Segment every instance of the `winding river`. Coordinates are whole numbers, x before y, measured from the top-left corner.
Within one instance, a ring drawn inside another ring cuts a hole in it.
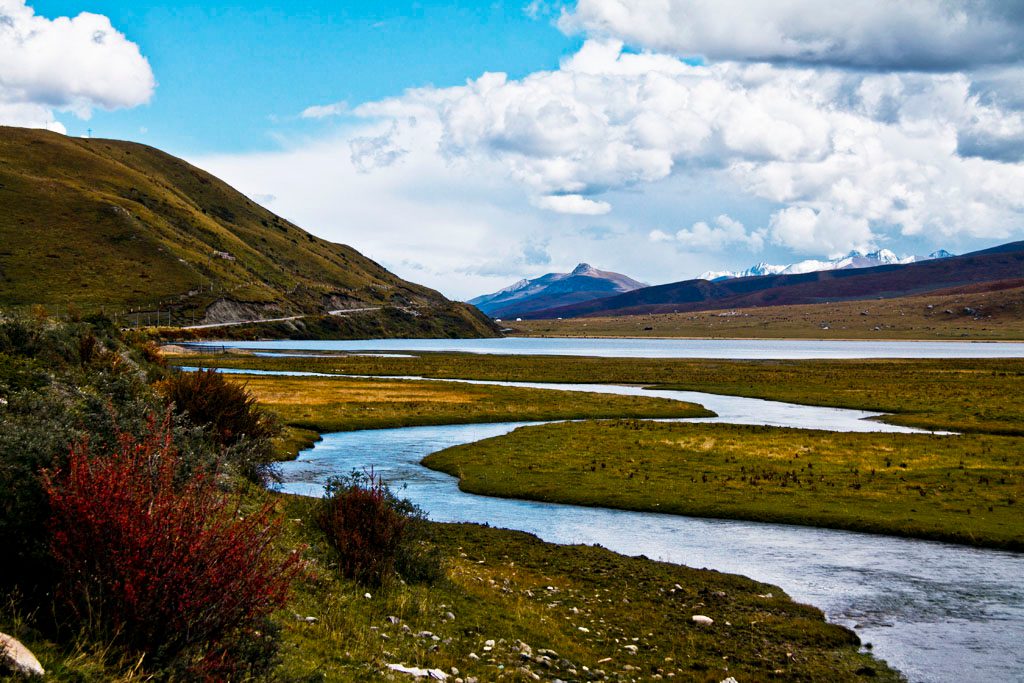
[[[484,497],[459,491],[456,478],[420,466],[421,459],[438,450],[507,433],[529,423],[502,423],[371,430],[330,434],[296,460],[282,465],[282,491],[318,496],[327,477],[371,466],[436,521],[475,522],[530,532],[549,542],[599,544],[617,552],[740,574],[783,587],[793,598],[820,607],[831,621],[852,627],[875,652],[914,681],[1024,681],[1024,555],[934,542],[816,528],[643,513]],[[909,432],[916,430],[869,420],[878,413],[808,406],[695,392],[651,391],[625,386],[468,381],[474,383],[661,397],[700,403],[718,415],[703,421],[826,429],[838,431]],[[371,343],[365,350],[422,350],[414,347]],[[365,349],[335,348],[340,342],[330,342],[331,350],[358,351]],[[306,348],[289,341],[282,348]]]

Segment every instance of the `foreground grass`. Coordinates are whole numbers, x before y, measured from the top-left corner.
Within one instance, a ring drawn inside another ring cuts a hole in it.
[[[652,337],[849,339],[1024,340],[1024,289],[1018,279],[1017,286],[993,291],[964,291],[898,298],[663,314],[576,318],[559,320],[530,320],[508,323],[517,335],[567,337]]]
[[[1016,437],[849,433],[711,424],[686,424],[620,420],[525,427],[503,436],[448,449],[428,456],[423,464],[459,477],[461,489],[474,493],[591,506],[857,530],[1024,551],[1024,451]]]
[[[225,354],[188,357],[188,363],[222,367],[298,370],[374,375],[412,375],[474,379],[555,382],[631,383],[792,402],[894,413],[883,418],[886,422],[928,429],[1024,436],[1024,359],[886,359],[864,360],[740,361],[694,359],[625,359],[576,357],[499,356],[446,353],[421,353],[412,358],[350,356],[274,358],[237,354]]]
[[[481,681],[542,679],[639,681],[662,678],[715,682],[732,675],[743,681],[776,680],[814,681],[899,680],[898,674],[860,650],[856,634],[826,622],[818,609],[793,602],[780,588],[742,577],[619,555],[598,547],[549,545],[528,534],[479,526],[429,523],[428,540],[445,555],[445,577],[433,585],[394,583],[370,590],[340,577],[333,551],[313,521],[314,499],[252,492],[253,503],[271,496],[287,526],[282,548],[303,546],[309,572],[297,583],[289,606],[274,618],[281,628],[281,659],[270,678],[280,681],[367,681],[412,679],[387,671],[388,663],[439,669]],[[19,635],[36,653],[54,681],[151,681],[113,648],[57,645],[33,636],[33,630],[1,618],[0,626]],[[690,618],[697,613],[714,619],[712,626],[698,626]]]
[[[232,375],[235,381],[243,382],[264,406],[276,413],[287,429],[277,448],[280,458],[292,457],[325,432],[442,424],[519,421],[537,421],[628,416],[633,417],[694,417],[714,414],[694,404],[662,399],[581,393],[570,394],[546,390],[420,381],[337,378]]]

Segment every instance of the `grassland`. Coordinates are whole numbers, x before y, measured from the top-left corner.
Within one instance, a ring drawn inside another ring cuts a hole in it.
[[[900,680],[884,663],[858,651],[858,639],[851,631],[826,623],[818,609],[792,602],[781,589],[742,577],[618,555],[597,547],[551,545],[522,533],[470,525],[430,524],[429,539],[446,557],[446,578],[433,586],[395,583],[372,591],[339,577],[333,552],[311,519],[314,500],[276,495],[279,513],[288,520],[284,547],[304,545],[310,571],[298,584],[288,608],[276,618],[281,627],[282,658],[272,677],[281,681],[388,681],[387,663],[440,669],[482,681],[550,679],[636,681],[663,678],[715,682],[732,675],[743,681],[774,680]],[[16,623],[3,616],[0,625],[26,639],[56,681],[147,680],[127,673],[133,663],[104,660],[103,653],[87,648],[68,651],[19,631]],[[715,623],[704,628],[689,618],[695,614],[710,616]]]
[[[678,424],[620,420],[557,424],[521,428],[508,435],[448,449],[429,456],[423,464],[459,477],[461,489],[474,493],[591,506],[857,530],[1024,551],[1024,452],[1020,438],[988,436],[940,436],[909,434],[854,434],[713,424]]]
[[[1024,340],[1024,283],[1016,281],[1017,286],[991,291],[967,290],[897,298],[679,313],[504,322],[516,335],[563,337],[633,337],[858,339]]]
[[[280,457],[289,458],[316,439],[319,433],[395,427],[463,423],[560,420],[581,418],[636,417],[699,417],[713,414],[697,405],[662,399],[581,393],[570,394],[544,390],[419,381],[308,377],[240,376],[231,376],[246,385],[262,404],[274,412],[288,429],[279,444]]]
[[[934,430],[1011,435],[1024,435],[1024,359],[922,359],[771,361],[739,361],[679,359],[620,359],[581,357],[541,357],[422,353],[413,358],[351,356],[276,358],[236,354],[223,354],[189,357],[187,363],[222,367],[298,370],[367,375],[408,375],[514,381],[621,383],[646,385],[818,405],[886,412],[885,422]]]

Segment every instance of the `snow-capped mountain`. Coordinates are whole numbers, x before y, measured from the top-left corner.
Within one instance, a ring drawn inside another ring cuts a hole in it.
[[[762,262],[741,271],[707,271],[698,276],[698,279],[717,281],[736,278],[783,274],[798,274],[819,271],[870,267],[893,264],[904,264],[951,257],[955,255],[943,249],[932,252],[926,256],[910,256],[900,257],[888,249],[882,249],[874,252],[866,253],[854,250],[842,257],[826,260],[807,260],[787,265],[775,265]]]
[[[585,263],[580,263],[571,273],[550,273],[534,279],[525,279],[491,294],[476,297],[468,302],[492,317],[513,317],[537,310],[611,296],[648,286],[621,274],[597,269]]]

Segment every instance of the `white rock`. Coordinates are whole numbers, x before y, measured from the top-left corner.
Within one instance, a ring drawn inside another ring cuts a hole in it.
[[[693,622],[700,625],[710,625],[714,623],[713,619],[710,618],[704,615],[694,615],[691,617]]]
[[[33,653],[18,640],[8,635],[0,633],[0,663],[20,675],[32,677],[45,675],[45,671],[40,663]]]
[[[630,653],[633,654],[637,654],[638,650],[638,646],[633,644],[628,644],[622,647],[626,650]]]
[[[738,683],[738,681],[733,677],[729,677],[723,680],[719,682],[721,683]]]
[[[428,678],[434,680],[447,680],[449,675],[439,669],[426,669],[415,667],[409,667],[399,664],[387,664],[388,668],[393,671],[410,675],[416,678]]]

